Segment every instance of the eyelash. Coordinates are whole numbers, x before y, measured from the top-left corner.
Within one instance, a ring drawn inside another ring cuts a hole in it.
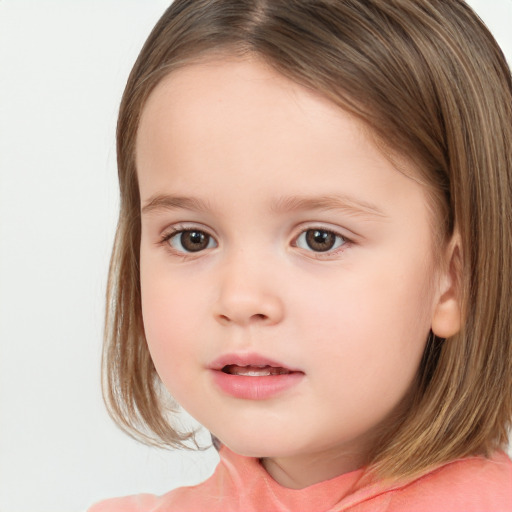
[[[320,227],[316,227],[312,226],[302,230],[293,240],[292,246],[309,253],[314,257],[319,259],[334,256],[345,250],[348,245],[353,241],[341,234],[333,230]],[[209,234],[206,230],[186,227],[173,228],[170,232],[164,233],[159,243],[166,246],[171,253],[175,255],[179,255],[185,258],[190,257],[205,251],[207,249],[216,248],[218,244],[213,236]],[[206,236],[208,240],[206,247],[200,248],[196,251],[191,250],[189,251],[184,248],[181,239],[180,244],[183,250],[177,249],[171,245],[171,241],[175,238],[185,233],[196,233],[202,236]],[[320,250],[316,251],[312,249],[307,240],[308,233],[316,232],[316,235],[320,234],[324,238],[331,236],[335,237],[333,247],[329,248],[324,251]],[[298,243],[302,237],[310,249],[300,247]],[[212,240],[215,245],[211,246]]]

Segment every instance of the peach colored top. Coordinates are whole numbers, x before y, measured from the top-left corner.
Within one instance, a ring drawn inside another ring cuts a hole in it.
[[[385,512],[512,512],[512,462],[506,454],[498,453],[491,459],[476,457],[458,460],[447,464],[412,481],[399,484],[387,484],[381,483],[366,485],[358,484],[363,470],[356,471],[298,490],[294,490],[282,487],[266,472],[257,459],[240,456],[223,447],[220,451],[221,460],[213,475],[203,483],[195,486],[176,489],[160,497],[146,494],[108,500],[99,503],[92,507],[88,512],[228,512],[232,511],[257,512],[297,511],[304,512]]]

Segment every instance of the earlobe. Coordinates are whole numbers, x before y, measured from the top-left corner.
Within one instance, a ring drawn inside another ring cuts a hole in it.
[[[447,338],[456,334],[460,331],[462,322],[461,303],[461,285],[462,259],[460,237],[458,233],[455,233],[446,247],[445,258],[442,263],[443,269],[439,284],[439,288],[437,300],[434,311],[431,329],[436,336],[442,338]]]

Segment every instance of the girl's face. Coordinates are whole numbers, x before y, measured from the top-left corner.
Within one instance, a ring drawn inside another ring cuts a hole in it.
[[[148,344],[160,378],[178,402],[231,449],[242,454],[263,458],[268,471],[285,486],[301,487],[359,467],[383,424],[397,408],[414,381],[440,295],[438,273],[435,268],[432,223],[423,187],[393,167],[358,121],[323,98],[287,80],[257,60],[225,59],[198,63],[173,72],[160,83],[149,98],[141,120],[136,149],[142,212],[141,275],[143,318]]]

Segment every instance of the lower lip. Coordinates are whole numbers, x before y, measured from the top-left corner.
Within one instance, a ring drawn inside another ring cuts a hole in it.
[[[218,370],[212,370],[212,376],[215,384],[225,393],[236,398],[254,400],[263,400],[271,398],[284,392],[297,385],[305,375],[301,372],[295,372],[287,374],[264,376],[259,377],[228,374]]]

